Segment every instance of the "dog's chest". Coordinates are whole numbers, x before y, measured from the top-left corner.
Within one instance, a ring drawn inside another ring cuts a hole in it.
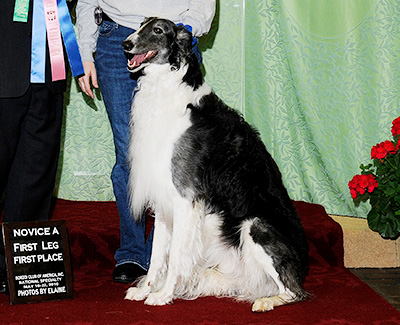
[[[165,78],[158,78],[153,80],[144,76],[140,85],[140,89],[135,96],[133,104],[133,108],[132,117],[134,134],[133,145],[141,147],[142,145],[146,145],[146,151],[150,150],[154,150],[153,154],[163,151],[168,147],[173,145],[186,130],[191,125],[190,120],[190,111],[186,109],[190,101],[188,94],[189,89],[173,79],[169,80],[166,74]]]
[[[148,192],[145,196],[151,196],[165,188],[173,186],[171,170],[171,161],[175,144],[191,125],[190,118],[190,111],[186,107],[191,101],[192,92],[190,88],[183,85],[180,77],[173,73],[166,70],[165,74],[147,75],[141,78],[139,91],[135,95],[132,108],[132,114],[133,130],[131,142],[131,156],[136,190]],[[148,197],[147,199],[156,199]]]

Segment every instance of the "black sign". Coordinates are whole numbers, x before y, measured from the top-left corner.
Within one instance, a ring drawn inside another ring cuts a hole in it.
[[[55,300],[68,299],[73,299],[73,284],[67,232],[64,219],[54,221],[21,222],[15,223],[3,223],[3,233],[6,252],[6,260],[10,298],[10,304],[17,304]]]

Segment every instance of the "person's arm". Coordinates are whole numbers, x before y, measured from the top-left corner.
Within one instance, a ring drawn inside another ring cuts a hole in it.
[[[91,86],[98,88],[97,75],[94,63],[93,53],[96,51],[96,46],[98,35],[98,27],[94,20],[94,11],[98,4],[98,0],[79,0],[76,7],[76,24],[78,31],[78,42],[85,72],[85,75],[78,79],[79,85],[83,92],[90,97],[94,99],[94,95]]]
[[[199,37],[209,32],[215,14],[216,4],[216,0],[191,0],[189,6],[189,10],[185,12],[181,15],[181,22],[185,25],[190,25],[192,28],[192,32],[195,37]]]

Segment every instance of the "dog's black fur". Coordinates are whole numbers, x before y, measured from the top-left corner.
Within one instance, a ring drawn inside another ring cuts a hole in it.
[[[266,149],[257,131],[252,127],[235,111],[222,102],[214,93],[210,92],[202,97],[198,103],[188,103],[187,109],[190,113],[191,126],[184,132],[175,144],[171,163],[173,182],[179,193],[184,197],[187,189],[193,190],[193,197],[189,198],[193,203],[203,201],[213,214],[221,216],[221,237],[226,246],[241,250],[241,227],[244,221],[250,220],[254,221],[250,229],[250,236],[255,243],[261,246],[266,254],[272,258],[273,265],[285,287],[295,294],[293,301],[304,299],[306,294],[302,287],[308,268],[308,248],[305,234],[295,209],[283,184],[278,166]],[[152,18],[145,21],[136,39],[128,38],[123,44],[129,60],[133,61],[134,54],[141,54],[150,51],[158,51],[143,62],[145,65],[169,63],[171,70],[188,69],[181,81],[195,91],[204,84],[204,79],[197,59],[191,49],[192,34],[185,29],[165,20]],[[141,70],[142,66],[134,67],[130,64],[131,70]],[[148,37],[141,39],[142,34]]]
[[[287,277],[285,268],[290,266],[297,283],[302,283],[308,267],[308,248],[304,232],[294,207],[281,180],[281,174],[275,162],[267,151],[257,132],[235,111],[226,106],[213,92],[212,93],[203,97],[199,106],[190,105],[192,125],[176,144],[176,151],[180,155],[174,155],[172,166],[175,183],[178,189],[188,187],[196,190],[196,200],[203,199],[212,207],[214,213],[223,215],[222,233],[227,244],[236,247],[240,244],[240,234],[237,230],[244,219],[257,218],[261,221],[253,226],[251,232],[254,242],[259,244],[275,259],[277,270],[281,277]]]

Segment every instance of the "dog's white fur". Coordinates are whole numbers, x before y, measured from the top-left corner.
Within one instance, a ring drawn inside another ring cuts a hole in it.
[[[182,83],[182,78],[185,73],[185,68],[170,72],[170,65],[151,65],[146,68],[146,78],[138,79],[138,88],[133,105],[131,121],[136,125],[131,125],[132,133],[130,151],[130,158],[134,165],[132,169],[130,187],[132,191],[131,200],[134,215],[140,215],[142,207],[150,203],[156,211],[161,211],[165,215],[172,215],[172,209],[170,197],[177,190],[172,182],[171,162],[174,145],[191,124],[190,119],[190,112],[186,109],[189,103],[197,105],[202,96],[210,93],[211,89],[207,84],[203,84],[196,92],[190,87]]]

